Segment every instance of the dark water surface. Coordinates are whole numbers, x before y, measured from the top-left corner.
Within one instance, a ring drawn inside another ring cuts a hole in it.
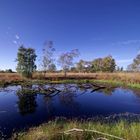
[[[69,118],[78,117],[85,118],[97,116],[108,116],[114,114],[124,113],[126,112],[140,114],[140,91],[134,91],[126,89],[119,88],[105,89],[95,91],[91,88],[86,88],[80,87],[74,84],[70,85],[69,83],[65,85],[61,84],[59,85],[54,85],[52,86],[62,91],[58,93],[54,93],[50,95],[46,95],[38,93],[36,94],[22,94],[24,91],[21,86],[10,86],[6,88],[0,90],[0,128],[1,132],[8,137],[11,135],[14,130],[19,130],[26,127],[35,126],[53,119],[56,117],[64,117]],[[38,88],[35,85],[30,88]],[[46,85],[46,88],[50,86],[51,85]]]

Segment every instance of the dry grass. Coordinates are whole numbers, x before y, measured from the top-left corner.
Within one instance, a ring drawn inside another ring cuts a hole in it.
[[[139,85],[140,81],[140,73],[127,73],[123,72],[125,73],[67,73],[67,79],[88,79],[103,80],[110,80],[114,81],[112,80],[118,81],[130,83],[138,83]],[[64,74],[62,73],[47,73],[45,77],[47,78],[45,79],[49,79],[50,77],[50,79],[59,80],[64,79]],[[38,78],[42,76],[38,73],[35,73],[33,77],[36,78]]]
[[[104,80],[120,82],[134,84],[140,84],[140,73],[127,73],[123,72],[125,73],[67,73],[67,77],[65,79],[64,74],[65,73],[46,73],[45,79],[48,79],[54,81],[60,81],[66,79],[75,79],[73,80],[86,79],[100,80],[104,81]],[[19,74],[15,73],[0,73],[0,82],[11,82],[16,81],[25,80],[25,78],[22,78]],[[33,79],[43,79],[44,77],[44,75],[39,73],[34,73],[33,75]]]
[[[19,74],[15,73],[0,73],[0,81],[3,82],[9,82],[21,80],[23,79]]]

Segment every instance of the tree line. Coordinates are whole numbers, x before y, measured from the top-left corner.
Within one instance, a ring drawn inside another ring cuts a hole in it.
[[[132,63],[129,65],[128,64],[127,70],[133,72],[140,72],[140,54],[139,54],[135,57],[137,58],[134,58]]]
[[[66,75],[68,71],[75,72],[106,72],[123,71],[123,68],[117,67],[115,66],[117,66],[114,58],[110,55],[103,58],[97,58],[91,61],[86,61],[81,59],[80,61],[76,63],[74,62],[75,58],[79,56],[79,50],[77,49],[72,50],[68,52],[65,52],[60,55],[56,61],[54,54],[56,50],[53,46],[53,42],[52,41],[48,41],[44,43],[44,47],[42,51],[42,56],[40,68],[42,69],[40,71],[44,73],[44,75],[48,72],[55,72],[57,71],[56,62],[58,62],[59,66],[66,76]],[[22,76],[28,77],[32,77],[32,73],[36,71],[37,71],[37,67],[35,63],[36,61],[37,56],[34,48],[27,48],[22,45],[23,46],[20,46],[18,50],[17,57],[16,62],[17,60],[17,65],[16,69],[18,73],[22,74]],[[133,71],[138,71],[140,68],[140,55],[138,55],[134,60],[134,62],[130,65],[128,66],[128,70]]]
[[[88,61],[80,60],[78,63],[77,62],[75,67],[73,67],[73,71],[75,68],[75,71],[80,72],[114,72],[116,67],[116,63],[114,58],[110,55],[108,56],[107,56],[103,58],[98,58],[91,61]]]

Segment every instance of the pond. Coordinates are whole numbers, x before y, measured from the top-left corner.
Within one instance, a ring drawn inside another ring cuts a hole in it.
[[[99,116],[107,116],[115,114],[126,113],[126,112],[131,113],[140,114],[140,91],[133,91],[128,89],[118,88],[94,88],[88,85],[64,84],[56,84],[52,85],[46,85],[42,88],[50,88],[57,89],[57,91],[53,91],[52,94],[48,93],[49,94],[43,94],[37,90],[36,93],[31,93],[26,89],[39,89],[41,86],[36,85],[24,87],[20,86],[9,86],[5,88],[0,88],[0,138],[2,135],[6,135],[6,137],[10,137],[10,136],[14,131],[23,129],[31,126],[35,126],[53,119],[57,117],[76,118],[89,118]]]

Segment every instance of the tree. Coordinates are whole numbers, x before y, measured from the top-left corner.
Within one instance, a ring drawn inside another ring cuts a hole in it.
[[[123,67],[120,67],[118,65],[116,71],[121,72],[123,71]]]
[[[133,64],[131,64],[127,66],[127,71],[132,72],[136,71],[137,67],[136,69],[136,65],[132,63]]]
[[[140,54],[138,54],[134,60],[133,58],[133,63],[129,65],[128,64],[127,70],[130,71],[139,72],[140,70]]]
[[[104,72],[111,72],[115,71],[116,63],[115,64],[115,59],[112,58],[112,56],[108,56],[103,58],[98,58],[92,61],[91,66],[92,71],[95,72],[99,71]]]
[[[36,99],[36,95],[34,94],[26,93],[28,94],[23,93],[25,92],[23,88],[23,92],[22,89],[20,92],[19,90],[19,94],[17,91],[18,101],[17,102],[19,113],[24,116],[30,114],[34,113],[36,110],[37,104]]]
[[[121,73],[124,69],[122,66],[120,69]]]
[[[76,65],[77,70],[80,72],[90,72],[91,70],[91,62],[89,61],[80,60]]]
[[[75,72],[73,73],[77,72],[77,71],[76,67],[72,66],[74,67],[71,67],[70,72]]]
[[[92,67],[92,65],[91,61],[85,61],[85,65],[84,72],[92,72],[91,65]]]
[[[92,72],[102,71],[103,63],[102,58],[98,58],[94,60],[93,59],[91,66]]]
[[[51,65],[50,63],[48,70],[49,72],[53,72],[56,71],[56,65],[52,63]]]
[[[78,49],[74,49],[76,50],[72,50],[72,51],[61,54],[58,61],[63,70],[65,74],[65,78],[66,76],[66,74],[69,69],[73,66],[74,62],[73,62],[75,57],[78,57],[79,56],[79,52]]]
[[[111,72],[115,71],[116,63],[115,64],[115,59],[112,58],[112,56],[108,56],[104,58],[103,59],[103,66],[102,71],[105,72]]]
[[[12,69],[8,69],[4,71],[7,73],[13,73]]]
[[[76,67],[79,72],[83,72],[85,67],[85,61],[81,59],[76,65]]]
[[[47,41],[49,42],[45,42],[45,47],[43,49],[43,53],[42,68],[44,73],[44,77],[47,71],[51,71],[52,69],[52,71],[56,70],[56,67],[54,63],[53,55],[55,51],[55,48],[53,46],[53,42],[51,41]]]
[[[25,48],[24,46],[20,46],[22,47],[19,47],[17,55],[17,60],[18,62],[16,70],[21,74],[22,74],[22,76],[30,78],[32,77],[32,71],[33,73],[36,69],[36,67],[35,63],[37,55],[35,54],[35,50],[31,48]]]

